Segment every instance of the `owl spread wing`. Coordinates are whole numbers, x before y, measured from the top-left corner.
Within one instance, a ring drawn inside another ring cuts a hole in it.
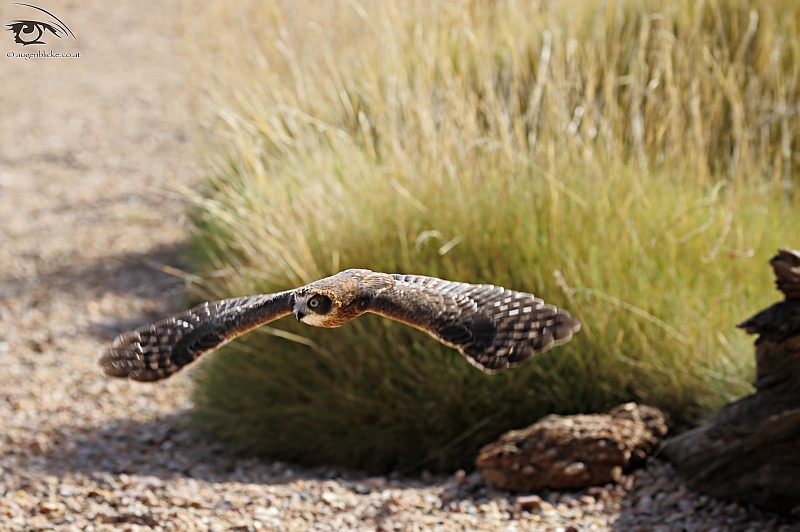
[[[370,307],[370,311],[421,329],[442,342],[459,350],[471,364],[488,373],[496,373],[527,361],[534,355],[570,341],[574,332],[580,331],[580,323],[567,312],[546,304],[532,294],[514,291],[491,285],[474,285],[421,276],[393,274],[393,287],[376,295]]]
[[[163,379],[173,374],[202,355],[255,328],[291,313],[294,290],[275,294],[257,295],[206,303],[161,321],[118,336],[111,345],[102,352],[98,360],[105,374],[140,381],[153,381]]]

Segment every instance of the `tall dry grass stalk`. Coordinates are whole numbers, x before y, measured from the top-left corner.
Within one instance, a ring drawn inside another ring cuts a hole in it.
[[[530,2],[502,1],[366,2],[323,1],[212,3],[187,9],[187,38],[193,47],[193,94],[210,165],[209,188],[193,192],[198,249],[216,272],[203,288],[217,296],[284,289],[351,267],[424,274],[529,290],[576,313],[585,328],[571,345],[497,378],[482,375],[420,333],[377,319],[365,319],[337,331],[317,331],[282,322],[213,359],[197,379],[198,424],[244,448],[283,457],[381,468],[413,465],[427,458],[426,466],[453,467],[470,463],[475,447],[504,430],[531,422],[544,413],[599,410],[633,398],[667,408],[681,420],[707,412],[747,390],[752,368],[750,342],[732,326],[774,297],[762,269],[778,245],[796,245],[797,211],[793,188],[797,172],[798,9],[791,2]]]

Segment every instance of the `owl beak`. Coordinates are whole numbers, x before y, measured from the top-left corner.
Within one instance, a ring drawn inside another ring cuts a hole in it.
[[[301,322],[305,314],[299,310],[296,310],[295,313],[296,318],[298,322]]]

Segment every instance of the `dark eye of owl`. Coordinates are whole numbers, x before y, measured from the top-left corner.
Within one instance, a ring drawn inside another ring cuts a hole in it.
[[[322,315],[328,314],[332,308],[332,302],[330,298],[321,294],[315,294],[307,299],[306,307],[315,314]]]

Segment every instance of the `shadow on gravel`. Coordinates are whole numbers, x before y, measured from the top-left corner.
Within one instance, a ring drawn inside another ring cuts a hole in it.
[[[24,280],[4,279],[0,271],[0,297],[19,297],[24,299],[29,307],[47,306],[58,300],[68,300],[77,312],[87,312],[91,317],[86,332],[105,341],[124,331],[137,327],[181,309],[185,304],[185,279],[180,276],[185,267],[181,259],[185,254],[186,244],[157,246],[145,253],[126,253],[101,257],[93,261],[77,260],[73,263],[52,264],[34,257],[37,263],[37,276]],[[110,296],[129,298],[140,303],[130,306],[141,310],[138,315],[112,316],[106,313],[117,304],[104,301]]]
[[[189,412],[181,411],[152,421],[142,422],[119,420],[92,430],[65,428],[60,443],[40,456],[39,468],[49,474],[60,476],[79,473],[91,476],[107,474],[120,475],[154,476],[163,479],[183,477],[215,482],[241,482],[267,484],[283,483],[300,478],[332,478],[339,475],[331,471],[300,471],[280,462],[266,463],[254,458],[236,456],[222,444],[204,440],[186,428]]]
[[[185,254],[186,244],[182,244],[156,246],[144,253],[134,252],[103,256],[90,263],[40,268],[38,277],[41,283],[51,286],[67,294],[74,295],[82,299],[92,296],[102,296],[105,292],[110,292],[137,297],[150,297],[160,295],[184,284],[184,280],[176,275],[165,271],[163,267],[172,268],[177,272],[185,268],[180,257]]]
[[[156,246],[145,252],[133,252],[104,256],[91,261],[77,258],[73,261],[63,259],[57,263],[51,263],[38,256],[24,257],[34,261],[36,266],[36,276],[24,279],[7,278],[0,270],[0,288],[6,291],[27,291],[37,286],[46,287],[49,292],[56,291],[80,300],[93,299],[109,292],[137,297],[149,297],[161,295],[185,283],[181,277],[163,270],[173,268],[176,274],[184,268],[182,258],[185,254],[186,247],[185,243]]]

